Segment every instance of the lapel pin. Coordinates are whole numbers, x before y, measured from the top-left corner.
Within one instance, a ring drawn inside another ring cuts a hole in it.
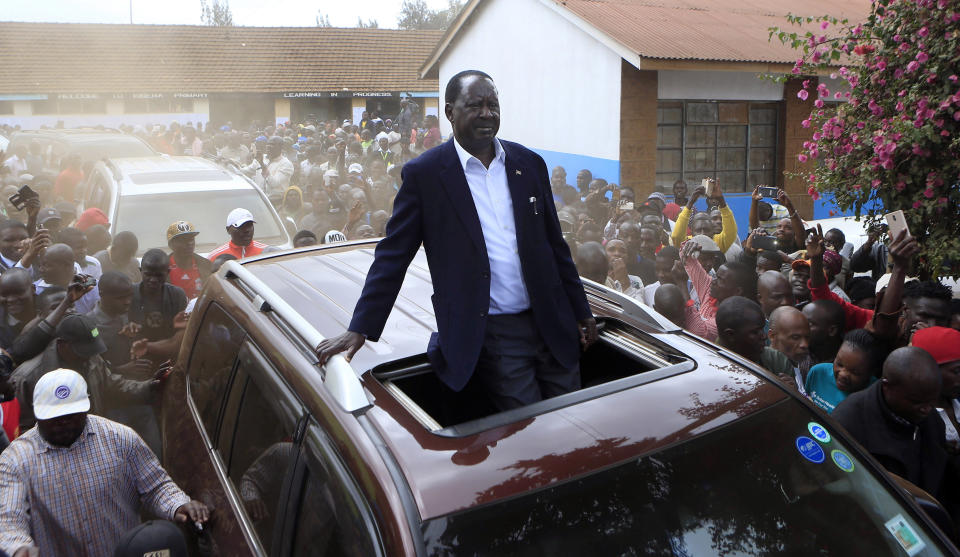
[[[516,175],[522,175],[521,171],[518,169],[516,170],[515,171]]]

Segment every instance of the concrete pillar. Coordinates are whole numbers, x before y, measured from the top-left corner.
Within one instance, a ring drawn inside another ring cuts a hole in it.
[[[803,78],[796,78],[788,81],[784,86],[784,98],[778,156],[778,168],[782,169],[783,186],[802,218],[813,219],[813,201],[807,193],[809,183],[806,177],[814,168],[814,161],[800,163],[796,156],[803,151],[803,142],[812,139],[813,128],[804,128],[801,122],[809,117],[811,111],[814,107],[813,103],[817,96],[816,92],[817,78],[811,78],[810,95],[805,102],[796,96],[802,87]],[[791,177],[787,173],[799,172],[801,177]]]
[[[655,190],[656,177],[658,76],[656,71],[641,71],[622,60],[621,78],[620,129],[620,186],[633,189],[637,200],[644,199]]]
[[[426,97],[422,98],[423,114],[426,115],[434,115],[439,117],[440,113],[439,104],[439,98],[435,97]]]
[[[291,108],[290,99],[284,98],[276,98],[274,102],[275,122],[279,123],[289,121],[291,117]]]
[[[125,102],[123,99],[107,99],[106,102],[105,113],[109,115],[120,115],[124,114]]]
[[[32,101],[13,101],[13,116],[32,116],[33,114]]]

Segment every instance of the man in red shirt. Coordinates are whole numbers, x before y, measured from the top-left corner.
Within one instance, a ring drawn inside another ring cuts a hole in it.
[[[211,274],[212,265],[210,261],[199,256],[195,252],[195,237],[199,233],[189,221],[178,221],[171,224],[167,230],[168,247],[171,249],[168,282],[183,289],[188,300],[198,296],[204,280]]]
[[[253,240],[255,221],[251,212],[242,208],[236,208],[230,212],[227,218],[226,229],[231,238],[229,242],[213,250],[208,256],[209,261],[213,261],[222,254],[229,254],[239,259],[260,254],[267,245]]]
[[[672,221],[676,221],[679,214],[688,201],[687,192],[688,194],[688,188],[686,183],[682,180],[677,180],[673,185],[674,201],[665,205],[662,214]]]
[[[81,157],[75,153],[67,157],[65,168],[60,173],[56,179],[53,192],[55,199],[60,199],[73,203],[76,199],[76,187],[83,181],[84,175],[81,167],[82,161]]]

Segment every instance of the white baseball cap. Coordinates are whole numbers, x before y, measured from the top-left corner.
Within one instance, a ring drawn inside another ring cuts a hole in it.
[[[37,382],[34,389],[33,400],[34,416],[39,420],[47,420],[70,414],[90,411],[90,401],[88,395],[86,382],[82,376],[75,371],[61,368],[44,374]]]
[[[363,168],[361,164],[357,163],[352,163],[348,168],[348,173],[361,173],[363,172]]]
[[[337,230],[330,230],[325,234],[323,242],[324,244],[328,244],[336,242],[343,242],[348,241],[346,237],[341,231]]]
[[[252,214],[249,210],[242,208],[236,208],[228,214],[226,226],[229,227],[239,227],[248,222],[256,222]]]

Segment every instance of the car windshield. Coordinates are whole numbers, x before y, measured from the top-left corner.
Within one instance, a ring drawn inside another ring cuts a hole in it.
[[[810,421],[812,415],[798,403],[785,401],[728,426],[680,444],[600,472],[519,498],[427,521],[422,529],[430,555],[472,554],[477,553],[521,555],[776,555],[942,555],[938,540],[888,490],[829,430]],[[518,464],[514,480],[535,481],[543,472],[534,463]],[[575,455],[555,455],[573,461]]]
[[[144,142],[134,137],[121,136],[87,141],[68,142],[67,154],[77,153],[85,161],[106,158],[145,157],[157,156],[157,152]]]
[[[271,245],[280,245],[288,241],[281,224],[267,206],[267,202],[254,190],[229,190],[122,196],[119,201],[114,232],[131,230],[139,240],[138,255],[151,248],[160,248],[167,251],[166,230],[174,220],[186,220],[194,224],[199,233],[196,239],[196,252],[206,254],[229,240],[225,227],[227,216],[231,210],[240,207],[250,210],[256,220],[255,240]]]

